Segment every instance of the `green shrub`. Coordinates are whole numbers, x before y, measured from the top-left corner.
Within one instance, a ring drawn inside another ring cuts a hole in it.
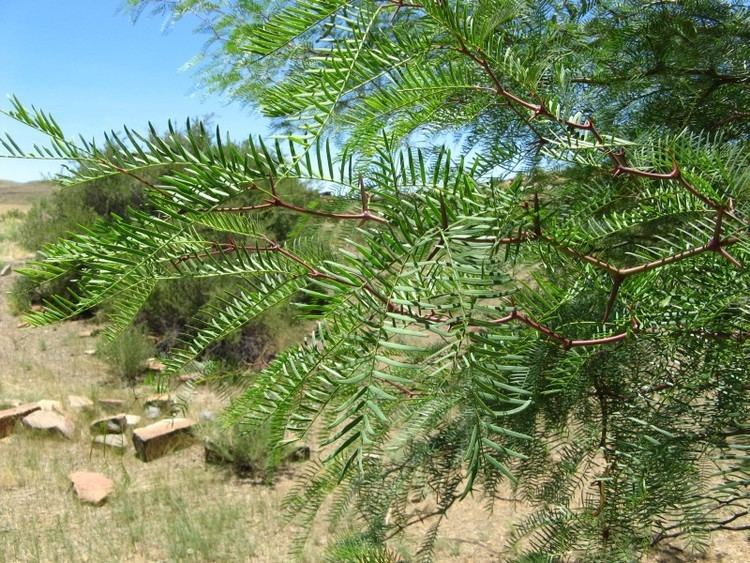
[[[237,426],[228,429],[223,427],[220,422],[212,422],[205,426],[203,433],[206,463],[229,466],[239,476],[259,478],[267,482],[271,481],[275,472],[282,460],[283,452],[272,450],[270,432],[266,429],[255,430],[252,434],[244,432]]]
[[[30,251],[36,251],[70,233],[81,232],[81,227],[92,224],[97,218],[96,212],[80,196],[81,190],[71,188],[58,191],[48,198],[36,202],[28,212],[24,220],[17,229],[17,242]]]
[[[73,275],[67,274],[40,284],[24,276],[19,276],[15,278],[7,299],[10,311],[15,315],[23,314],[31,309],[32,305],[39,304],[53,295],[62,294],[72,281]]]
[[[129,384],[134,385],[141,374],[145,371],[147,359],[153,356],[155,352],[154,345],[139,325],[128,328],[114,340],[110,341],[101,340],[97,351],[105,360],[117,376]]]
[[[30,280],[23,277],[17,277],[14,282],[7,296],[7,302],[9,310],[13,315],[19,315],[29,310],[32,304],[32,291]]]

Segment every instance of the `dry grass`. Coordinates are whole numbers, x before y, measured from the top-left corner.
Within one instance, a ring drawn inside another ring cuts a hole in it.
[[[36,435],[22,430],[0,442],[0,562],[99,561],[149,562],[158,561],[287,562],[292,533],[281,517],[281,501],[295,483],[295,471],[281,476],[272,488],[238,479],[225,470],[204,464],[202,446],[196,445],[145,465],[134,457],[132,447],[122,455],[111,450],[91,449],[87,423],[103,412],[95,411],[76,415],[77,437],[74,441]],[[98,358],[84,353],[97,346],[94,338],[78,336],[88,326],[81,321],[37,329],[21,329],[3,301],[14,277],[0,277],[0,398],[27,401],[54,399],[66,403],[68,394],[126,399],[128,412],[142,415],[144,397],[152,391],[146,388],[126,389]],[[469,499],[456,508],[445,522],[437,546],[436,561],[450,563],[502,561],[508,556],[505,540],[512,523],[529,510],[525,505],[499,501],[491,515],[484,510],[481,499]],[[81,505],[73,495],[67,475],[74,470],[100,471],[116,481],[116,492],[103,507]],[[745,537],[727,534],[716,538],[707,561],[745,561]],[[337,532],[318,522],[302,561],[319,562],[324,547]],[[199,391],[191,397],[189,415],[195,417],[203,410],[217,411],[223,402],[209,391]],[[391,547],[406,557],[431,523],[427,521]],[[685,561],[662,553],[649,558],[650,562]],[[13,227],[0,221],[0,234]]]
[[[22,248],[15,240],[15,232],[22,220],[24,214],[30,209],[34,202],[47,196],[57,189],[55,184],[45,181],[21,183],[0,180],[0,266],[5,263],[18,261],[26,257],[29,253]]]
[[[30,254],[16,242],[16,231],[23,219],[23,214],[15,208],[7,211],[3,211],[3,205],[0,205],[0,264],[11,262],[15,262]]]
[[[21,430],[0,444],[0,562],[30,561],[251,561],[272,563],[289,561],[288,550],[293,535],[282,518],[281,502],[294,483],[297,469],[280,476],[272,488],[234,477],[228,470],[205,465],[200,444],[146,464],[136,459],[131,448],[123,456],[111,450],[91,449],[87,423],[103,411],[76,414],[77,438],[71,442],[61,438],[40,436]],[[0,380],[0,398],[26,402],[50,398],[66,405],[68,394],[125,399],[128,413],[142,414],[144,397],[152,391],[146,387],[124,388],[99,359],[84,352],[96,347],[95,338],[77,336],[89,326],[80,321],[36,329],[17,328],[18,322],[0,302],[0,357],[6,358]],[[477,501],[448,521],[438,548],[440,562],[494,561],[503,548],[504,534],[515,508],[504,504],[489,520]],[[72,495],[67,475],[74,470],[100,471],[117,482],[116,493],[103,507],[82,506]],[[317,524],[302,561],[320,562],[323,549],[336,533],[322,522]],[[223,404],[215,394],[201,390],[192,395],[188,414],[196,419],[202,410],[216,411]],[[403,554],[413,549],[420,530],[415,528],[413,537],[393,546]],[[9,289],[13,278],[0,278],[0,296]]]

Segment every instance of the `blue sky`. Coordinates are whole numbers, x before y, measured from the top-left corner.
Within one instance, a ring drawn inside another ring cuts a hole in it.
[[[205,38],[194,33],[192,22],[183,20],[166,30],[162,17],[145,15],[135,23],[123,9],[125,0],[0,0],[0,107],[8,109],[7,95],[15,94],[25,104],[39,107],[52,114],[67,133],[99,138],[104,130],[121,130],[123,124],[142,130],[150,120],[163,130],[169,117],[183,124],[185,118],[211,116],[212,122],[229,131],[234,138],[267,133],[266,121],[251,109],[196,88],[197,77],[190,71],[181,69],[202,49]],[[50,175],[60,168],[58,163],[0,159],[0,179],[27,181]],[[43,139],[4,116],[0,116],[0,132],[9,132],[22,147]]]

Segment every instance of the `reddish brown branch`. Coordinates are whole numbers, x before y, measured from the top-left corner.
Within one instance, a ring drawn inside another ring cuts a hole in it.
[[[558,333],[549,327],[533,319],[524,313],[514,309],[512,312],[501,318],[490,321],[490,324],[505,324],[515,321],[525,324],[540,333],[561,344],[566,349],[577,347],[583,347],[604,345],[619,342],[627,338],[629,332],[624,332],[605,337],[590,339],[570,339]],[[634,318],[633,323],[633,330],[637,329],[637,323]]]
[[[217,212],[236,213],[250,212],[262,209],[270,208],[275,206],[275,204],[270,202],[266,202],[266,203],[254,205],[245,206],[229,207],[223,207],[215,209]]]
[[[367,208],[368,196],[363,199],[363,211],[359,213],[345,213],[329,212],[306,208],[292,204],[275,196],[261,204],[246,206],[217,208],[216,212],[237,213],[249,212],[274,207],[280,207],[298,213],[340,220],[367,220],[382,223],[387,223],[387,220],[372,212]]]
[[[461,39],[457,38],[459,45],[457,51],[471,59],[481,67],[492,83],[496,94],[511,103],[531,111],[532,115],[528,121],[541,117],[551,120],[572,129],[590,132],[599,146],[599,150],[609,158],[614,164],[613,175],[629,175],[656,180],[676,181],[691,194],[710,207],[717,210],[722,209],[726,210],[727,206],[704,195],[685,179],[675,161],[671,171],[666,173],[653,172],[625,165],[626,154],[623,146],[616,150],[610,147],[606,147],[604,138],[591,119],[583,123],[570,119],[561,119],[554,114],[545,106],[544,102],[536,103],[524,99],[506,89],[489,63],[487,56],[480,51],[472,51],[465,45]]]
[[[393,381],[388,380],[384,379],[384,383],[390,385],[400,391],[404,396],[405,394],[408,398],[412,398],[419,395],[417,392],[413,391],[402,385]]]

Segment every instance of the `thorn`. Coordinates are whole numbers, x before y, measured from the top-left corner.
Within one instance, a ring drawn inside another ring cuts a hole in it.
[[[603,319],[603,322],[607,322],[610,316],[616,302],[618,293],[621,285],[624,280],[623,276],[616,274],[612,274],[613,285],[607,302]]]

